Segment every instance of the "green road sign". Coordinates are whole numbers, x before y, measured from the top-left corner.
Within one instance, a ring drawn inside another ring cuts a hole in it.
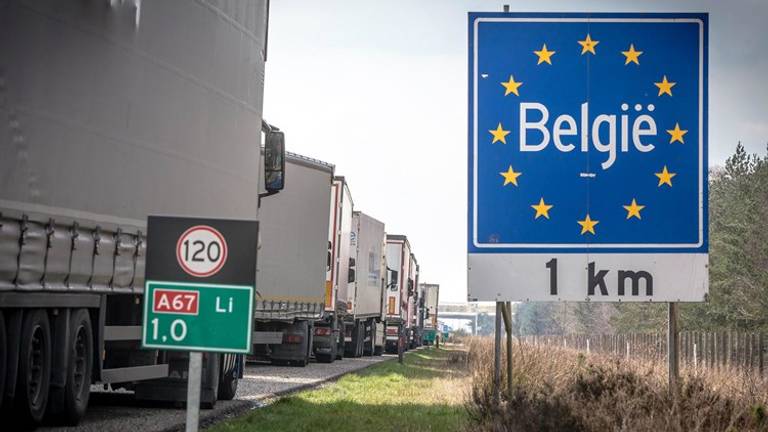
[[[152,281],[147,281],[145,292],[143,337],[142,342],[143,347],[175,350],[247,353],[251,351],[251,323],[254,287],[250,286]]]

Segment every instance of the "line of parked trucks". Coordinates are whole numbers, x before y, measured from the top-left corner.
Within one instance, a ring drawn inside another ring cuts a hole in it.
[[[286,156],[286,186],[280,193],[262,200],[259,219],[262,227],[257,279],[258,296],[254,321],[254,352],[251,359],[304,366],[314,357],[318,362],[329,363],[342,358],[398,352],[400,342],[407,349],[421,346],[427,334],[433,341],[439,285],[419,283],[419,267],[407,236],[386,233],[384,223],[365,213],[355,210],[349,184],[343,176],[334,176],[334,166],[289,152]]]
[[[262,117],[269,1],[203,0],[170,0],[159,2],[4,2],[0,18],[0,180],[0,417],[33,426],[45,418],[55,423],[75,424],[85,415],[92,387],[132,390],[138,400],[185,401],[188,353],[140,348],[146,247],[146,217],[151,214],[258,220],[260,234],[252,359],[305,367],[312,357],[319,362],[392,352],[430,342],[436,325],[438,286],[419,283],[419,266],[406,236],[387,233],[383,222],[355,209],[348,183],[329,164],[283,151],[282,133]],[[201,401],[204,407],[234,397],[247,360],[241,355],[204,353]],[[273,191],[265,178],[263,142],[269,154],[284,158],[285,188]]]

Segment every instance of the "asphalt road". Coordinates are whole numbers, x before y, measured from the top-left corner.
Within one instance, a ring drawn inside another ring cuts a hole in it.
[[[235,400],[229,401],[219,401],[213,410],[201,410],[200,428],[229,417],[235,416],[264,405],[265,401],[272,398],[306,388],[316,386],[345,374],[365,368],[373,364],[397,358],[387,355],[380,357],[367,357],[337,361],[331,364],[312,363],[305,368],[255,364],[247,366],[243,378],[240,382]],[[185,408],[175,407],[171,404],[160,406],[156,403],[140,405],[133,400],[132,393],[92,393],[89,408],[85,417],[78,427],[41,427],[40,431],[115,432],[119,431],[144,432],[166,432],[183,430],[185,417]]]

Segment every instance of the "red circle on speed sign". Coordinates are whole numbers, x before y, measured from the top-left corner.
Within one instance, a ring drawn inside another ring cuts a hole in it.
[[[176,255],[178,263],[185,272],[195,277],[210,277],[219,272],[226,262],[228,249],[224,236],[215,228],[205,225],[198,225],[189,228],[180,236],[176,246]]]

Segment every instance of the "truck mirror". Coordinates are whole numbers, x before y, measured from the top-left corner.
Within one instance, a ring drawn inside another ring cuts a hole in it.
[[[266,131],[265,144],[264,171],[265,169],[265,190],[270,193],[281,191],[284,187],[285,173],[285,156],[284,133],[275,129]]]

